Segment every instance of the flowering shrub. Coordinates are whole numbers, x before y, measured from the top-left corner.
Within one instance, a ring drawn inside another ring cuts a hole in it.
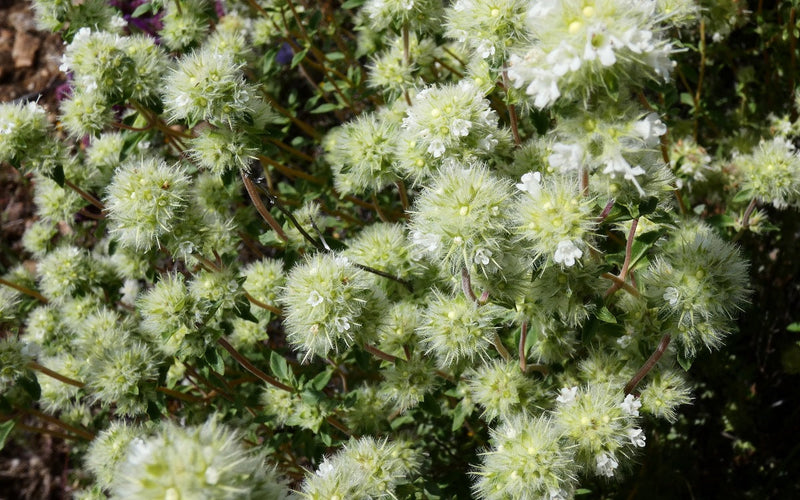
[[[37,265],[5,269],[0,288],[0,407],[7,417],[0,438],[30,418],[42,418],[59,437],[92,442],[75,448],[77,498],[464,498],[571,498],[635,474],[652,427],[660,420],[674,423],[694,395],[688,370],[699,352],[723,348],[751,294],[746,260],[735,241],[770,229],[760,205],[788,211],[800,207],[797,102],[787,102],[782,127],[744,126],[735,140],[702,143],[700,98],[706,51],[733,31],[744,12],[685,1],[587,0],[354,0],[320,4],[287,0],[151,2],[136,7],[35,0],[41,26],[61,32],[67,44],[62,67],[71,77],[71,91],[54,126],[37,102],[0,104],[0,160],[33,179],[38,217],[22,239],[27,257]],[[678,94],[676,78],[688,85],[680,57],[694,49],[703,55],[695,94]]]

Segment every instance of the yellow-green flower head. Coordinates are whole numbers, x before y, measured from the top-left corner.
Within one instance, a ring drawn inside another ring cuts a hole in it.
[[[308,473],[302,484],[300,494],[302,498],[313,500],[338,500],[376,498],[396,498],[396,488],[401,485],[412,482],[420,467],[420,453],[413,449],[410,443],[403,441],[378,440],[369,436],[357,439],[353,439],[341,450],[333,456],[325,458],[314,473]]]
[[[17,165],[28,157],[29,150],[45,140],[49,127],[45,110],[33,101],[23,104],[4,103],[0,104],[0,162],[9,162]]]
[[[281,299],[286,307],[285,324],[288,341],[303,353],[304,360],[317,355],[326,358],[331,351],[338,352],[349,347],[358,340],[364,341],[375,335],[376,314],[382,314],[385,300],[383,294],[375,288],[371,279],[345,257],[331,254],[316,254],[294,267],[289,276]]]
[[[334,184],[337,190],[344,194],[361,194],[379,191],[399,179],[392,168],[395,160],[392,145],[398,132],[398,123],[388,119],[382,119],[371,113],[366,113],[342,126],[340,131],[335,132],[334,146],[329,149],[326,159],[331,166],[334,174]]]
[[[525,19],[529,3],[525,0],[458,0],[447,9],[447,36],[467,46],[473,55],[481,59],[487,59],[503,63],[507,57],[509,48],[517,43],[526,39],[528,34],[525,24]]]
[[[180,360],[202,355],[209,344],[217,340],[211,335],[207,335],[203,328],[204,317],[197,307],[187,288],[182,275],[167,274],[137,301],[136,306],[142,317],[139,327],[147,338],[166,356],[177,356]]]
[[[638,419],[641,402],[632,395],[625,396],[619,386],[600,383],[591,383],[584,387],[566,387],[561,389],[556,399],[557,406],[554,412],[555,423],[569,443],[575,446],[576,461],[588,470],[599,476],[614,477],[621,460],[627,459],[639,448],[645,446],[645,439],[642,429],[638,428]]]
[[[258,151],[254,144],[253,139],[247,134],[239,130],[231,130],[226,127],[210,128],[201,129],[197,136],[189,140],[190,147],[187,152],[196,163],[210,172],[220,176],[230,170],[242,170],[246,172],[250,170],[250,165],[256,157]]]
[[[482,306],[465,297],[463,293],[450,297],[434,291],[423,314],[422,324],[418,327],[417,332],[428,352],[434,354],[440,366],[447,368],[460,367],[479,358],[485,360],[489,359],[488,349],[492,344],[496,326],[502,314],[502,309],[490,303]]]
[[[651,375],[652,379],[645,385],[641,392],[642,412],[650,414],[656,417],[663,418],[672,423],[676,421],[678,416],[677,409],[680,405],[689,404],[692,400],[692,387],[683,374],[675,370],[664,370]]]
[[[800,207],[800,158],[793,144],[784,138],[777,137],[770,141],[762,141],[752,154],[734,158],[735,165],[738,166],[744,178],[742,188],[753,192],[753,196],[763,203],[772,203],[776,208],[781,209],[789,206]]]
[[[204,120],[219,126],[226,125],[230,127],[235,123],[243,120],[257,109],[256,91],[245,82],[241,62],[236,61],[233,55],[226,51],[216,51],[211,48],[205,47],[184,56],[178,61],[177,65],[167,76],[164,83],[163,96],[166,113],[170,121],[186,120],[191,124]]]
[[[421,253],[429,255],[433,261],[457,274],[464,268],[493,269],[504,250],[510,225],[509,215],[512,192],[510,184],[493,176],[486,167],[477,164],[466,168],[460,165],[444,168],[438,172],[418,198],[412,211],[411,238],[414,245]]]
[[[129,446],[143,431],[132,425],[119,421],[113,421],[109,427],[100,432],[90,444],[84,461],[85,465],[93,474],[98,485],[107,489],[113,483],[115,470],[121,460],[125,458]]]
[[[483,365],[468,373],[469,385],[469,391],[473,401],[484,408],[483,418],[488,422],[498,419],[507,420],[511,419],[517,415],[528,415],[536,400],[544,396],[543,390],[530,378],[521,371],[518,363],[494,360],[490,363]]]
[[[134,438],[127,447],[125,457],[116,469],[111,489],[111,498],[118,499],[162,500],[167,499],[213,499],[217,500],[250,499],[281,500],[285,498],[288,491],[273,469],[266,465],[262,456],[244,448],[239,435],[212,417],[203,426],[181,427],[169,421],[163,422],[153,436]]]
[[[405,157],[400,157],[400,168],[417,178],[425,177],[432,174],[429,169],[433,166],[471,159],[488,159],[503,149],[508,141],[508,132],[498,127],[498,116],[491,108],[478,87],[468,80],[463,80],[456,84],[450,84],[427,87],[416,95],[402,123],[403,132],[400,136],[412,142],[412,149],[424,152],[428,165],[419,166],[408,164]],[[404,147],[401,141],[400,150]]]
[[[555,174],[544,177],[538,172],[530,172],[523,175],[516,187],[521,192],[514,207],[513,219],[516,225],[514,233],[520,241],[527,246],[534,259],[542,258],[563,268],[572,267],[583,257],[584,252],[591,243],[592,232],[596,224],[596,217],[591,212],[593,203],[582,194],[576,177]]]
[[[16,379],[27,373],[27,365],[31,358],[31,349],[28,344],[11,335],[0,339],[0,394],[5,393],[8,388],[14,383]]]
[[[409,54],[410,64],[406,64],[402,37],[397,36],[390,39],[385,50],[374,56],[369,66],[369,73],[368,84],[382,91],[387,95],[390,102],[398,98],[406,90],[410,90],[416,86],[422,86],[421,73],[433,65],[437,47],[433,39],[421,37],[415,33],[410,33],[409,38]]]
[[[694,356],[698,347],[717,348],[731,329],[731,319],[744,304],[749,294],[747,264],[735,246],[723,240],[707,226],[700,224],[689,224],[678,230],[663,246],[663,251],[657,255],[641,278],[646,288],[646,295],[659,310],[659,316],[665,320],[664,326],[676,339],[688,356]]]
[[[129,160],[118,169],[109,187],[106,202],[111,234],[124,246],[145,252],[160,244],[160,239],[172,233],[180,222],[181,216],[185,209],[190,186],[190,181],[179,164],[170,167],[163,161],[152,157]]]
[[[492,430],[492,447],[482,455],[482,463],[473,474],[477,478],[473,488],[476,497],[484,500],[531,499],[565,500],[572,498],[577,482],[578,465],[575,461],[573,447],[563,445],[559,431],[550,418],[543,416],[532,418],[522,415],[517,415],[505,421],[498,427]]]
[[[162,28],[159,34],[166,46],[171,50],[178,51],[185,49],[197,43],[209,31],[210,7],[208,0],[179,0],[177,1],[164,3],[165,13],[161,19],[162,23]]]
[[[242,286],[244,290],[257,300],[266,304],[276,306],[281,289],[284,285],[286,279],[281,260],[265,258],[251,263],[240,273],[246,278]],[[260,307],[253,305],[250,309],[255,316],[261,319],[268,319],[271,313]]]
[[[527,27],[534,42],[526,52],[510,57],[509,77],[516,88],[525,87],[535,107],[542,108],[552,105],[562,95],[573,97],[587,96],[597,89],[609,89],[608,81],[626,80],[636,82],[651,78],[668,79],[673,65],[669,59],[673,49],[662,33],[668,28],[664,24],[665,17],[658,15],[655,2],[643,2],[636,0],[598,0],[588,5],[582,0],[544,0],[531,4],[527,16]]]
[[[353,238],[347,241],[349,247],[343,251],[342,255],[356,262],[390,274],[399,278],[409,280],[420,273],[419,263],[415,261],[412,249],[403,226],[397,224],[381,223],[375,223],[364,229]],[[389,295],[398,295],[403,294],[407,291],[403,285],[393,280],[374,275],[374,282]]]
[[[63,72],[71,71],[74,76],[73,90],[80,92],[88,97],[96,94],[106,102],[114,103],[130,94],[128,87],[136,78],[136,70],[134,66],[134,60],[130,58],[126,52],[127,38],[112,33],[100,31],[93,31],[89,28],[81,28],[67,47],[63,56],[60,68]]]
[[[394,409],[401,412],[416,406],[424,399],[425,395],[434,391],[439,382],[435,373],[436,369],[431,359],[424,356],[414,355],[407,361],[401,358],[381,371],[384,379],[379,392],[383,399],[393,403]]]
[[[436,32],[441,31],[441,17],[443,13],[441,0],[367,0],[362,10],[367,14],[368,22],[375,30],[384,30],[389,29],[398,30],[404,26],[415,32]]]

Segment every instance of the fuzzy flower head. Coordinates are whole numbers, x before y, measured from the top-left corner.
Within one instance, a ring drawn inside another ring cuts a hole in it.
[[[550,135],[553,141],[548,161],[550,167],[562,173],[589,172],[592,183],[589,187],[621,202],[633,201],[661,194],[670,178],[669,173],[663,166],[658,147],[660,139],[668,130],[656,113],[640,114],[634,109],[621,112],[614,108],[602,108],[590,119],[580,116],[563,119]]]
[[[278,297],[286,279],[282,261],[267,258],[250,263],[241,273],[246,278],[242,285],[243,289],[255,299],[266,304],[274,305],[278,302]],[[256,317],[265,319],[269,318],[270,313],[263,308],[253,305],[250,310]]]
[[[660,316],[689,356],[694,356],[698,347],[704,346],[710,349],[718,347],[730,328],[730,320],[746,301],[748,294],[748,280],[747,265],[735,247],[724,241],[706,226],[690,224],[676,233],[642,276],[642,281],[646,285],[647,295],[658,307]]]
[[[137,302],[137,308],[142,317],[140,327],[145,336],[154,343],[165,356],[177,356],[180,360],[202,355],[205,352],[207,345],[217,339],[205,337],[202,325],[203,318],[197,311],[195,302],[190,294],[182,275],[167,274],[147,292],[141,296]]]
[[[334,175],[334,184],[337,190],[344,194],[362,194],[370,192],[378,192],[398,179],[392,167],[395,160],[392,145],[398,131],[398,123],[392,120],[369,113],[362,115],[342,126],[341,130],[336,131],[335,141],[331,141],[333,147],[329,149],[326,159],[331,164]]]
[[[488,304],[481,306],[469,300],[462,294],[450,297],[435,292],[423,314],[422,324],[417,331],[428,351],[433,353],[442,367],[459,366],[464,363],[473,361],[477,358],[488,359],[488,350],[495,334],[495,322],[499,319],[501,311],[498,307]]]
[[[733,159],[743,175],[742,189],[753,191],[753,196],[763,203],[772,203],[776,208],[781,209],[789,206],[800,207],[800,156],[792,143],[785,139],[777,137],[770,141],[762,141],[752,154]]]
[[[116,470],[111,488],[112,499],[134,498],[145,500],[193,498],[213,498],[221,500],[249,497],[276,500],[284,498],[287,491],[273,469],[266,466],[262,457],[248,450],[244,447],[238,434],[212,418],[201,426],[183,427],[168,421],[161,424],[155,435],[139,439],[135,437],[128,446],[125,455]]]
[[[238,130],[231,130],[226,127],[221,128],[204,128],[200,130],[197,136],[189,140],[190,148],[186,151],[196,163],[213,174],[221,175],[230,170],[249,172],[251,162],[255,159],[258,151],[252,138],[247,134]]]
[[[348,241],[348,248],[342,252],[342,255],[356,262],[390,274],[402,279],[409,279],[419,272],[419,264],[415,262],[411,246],[403,227],[397,224],[381,223],[376,223],[367,227],[354,237]],[[403,285],[393,280],[373,275],[377,286],[381,287],[387,294],[402,294],[407,291]]]
[[[195,44],[208,32],[210,19],[210,6],[208,0],[180,0],[173,2],[164,3],[164,14],[161,19],[162,27],[159,34],[165,45],[171,50],[178,51],[185,49]]]
[[[356,267],[346,258],[329,254],[318,254],[309,258],[306,262],[296,265],[289,275],[281,300],[286,306],[285,321],[288,341],[301,351],[307,360],[315,355],[326,357],[330,351],[338,352],[359,340],[364,340],[374,334],[374,315],[382,311],[384,299],[382,294],[375,289],[364,271]]]
[[[523,374],[517,363],[510,363],[498,361],[493,361],[474,370],[469,376],[469,391],[473,401],[484,408],[483,418],[488,422],[500,418],[507,420],[518,414],[528,414],[532,406],[543,394],[532,379]]]
[[[30,148],[44,141],[48,133],[49,126],[45,109],[34,102],[29,102],[25,104],[0,103],[0,162],[9,162],[17,165],[28,157]]]
[[[525,39],[527,35],[525,24],[525,16],[530,2],[522,0],[498,0],[494,1],[478,0],[457,0],[447,11],[447,36],[465,44],[474,56],[493,61],[505,61],[509,47]]]
[[[169,166],[164,162],[151,157],[126,162],[118,169],[108,189],[106,200],[112,234],[123,246],[145,251],[157,246],[162,238],[174,231],[186,206],[190,182],[180,165]]]
[[[692,137],[688,136],[675,142],[671,147],[670,158],[670,164],[677,177],[676,181],[679,188],[685,186],[691,191],[694,186],[706,182],[716,171],[710,156],[704,148],[696,143]]]
[[[492,447],[482,455],[482,463],[473,474],[477,477],[473,490],[477,498],[488,500],[498,500],[512,498],[521,498],[564,499],[571,498],[577,483],[578,466],[573,457],[573,448],[563,445],[559,430],[551,419],[543,416],[534,419],[518,414],[491,431],[492,437]]]
[[[644,437],[637,425],[635,401],[626,400],[616,386],[602,383],[593,383],[586,387],[580,387],[576,394],[572,388],[566,395],[563,389],[559,397],[567,402],[560,402],[554,412],[555,423],[570,443],[576,446],[576,460],[600,476],[613,477],[621,457],[628,457],[636,449],[644,445]]]
[[[418,198],[412,214],[411,235],[414,245],[421,251],[443,266],[458,274],[462,268],[490,268],[503,251],[509,224],[507,205],[512,193],[511,188],[507,183],[496,178],[483,166],[476,165],[469,168],[458,167],[446,168],[439,172]]]
[[[433,360],[424,356],[415,355],[408,361],[399,360],[381,371],[385,381],[380,385],[379,393],[385,401],[390,401],[396,411],[403,412],[408,409],[416,406],[425,398],[426,394],[432,393],[436,388],[439,382],[435,373],[436,369]]]
[[[440,85],[428,87],[417,94],[402,123],[403,135],[413,142],[413,149],[422,152],[428,161],[427,168],[445,164],[447,159],[464,161],[470,159],[487,160],[498,150],[502,150],[508,142],[508,132],[498,127],[498,116],[491,108],[478,87],[465,79],[457,84]],[[423,177],[432,173],[421,171],[405,161],[405,155],[400,155],[401,168],[418,177]]]
[[[524,87],[536,107],[541,108],[552,105],[561,95],[586,96],[595,90],[608,87],[607,81],[628,80],[640,81],[650,78],[668,79],[672,66],[669,57],[673,51],[671,44],[665,40],[663,33],[667,27],[662,24],[664,17],[657,15],[655,2],[642,2],[635,0],[599,0],[588,5],[583,0],[544,0],[530,5],[527,17],[527,26],[531,39],[536,40],[526,52],[510,57],[509,78],[517,88]]]
[[[233,54],[204,48],[183,56],[178,62],[177,67],[165,78],[163,94],[166,113],[171,121],[185,120],[192,124],[205,120],[217,125],[230,125],[245,119],[255,111],[257,98],[253,89],[245,83],[242,67],[242,63],[235,61]]]
[[[368,437],[358,439],[353,439],[341,450],[333,456],[326,457],[314,473],[307,475],[301,486],[301,495],[305,498],[313,500],[340,500],[360,498],[381,498],[386,497],[397,498],[395,491],[399,486],[412,482],[420,466],[420,455],[408,442],[380,440]]]
[[[441,29],[440,20],[442,13],[442,2],[438,0],[367,0],[364,5],[363,10],[367,17],[368,22],[373,29],[381,31],[388,29],[398,30],[404,26],[414,32],[435,32]]]
[[[592,201],[583,196],[577,183],[571,176],[550,175],[540,182],[541,176],[536,173],[524,174],[517,188],[522,192],[516,200],[513,217],[516,224],[515,234],[532,252],[535,258],[543,256],[562,267],[572,267],[579,261],[583,254],[596,222],[591,210]]]
[[[118,338],[118,343],[105,349],[88,360],[87,373],[91,374],[87,379],[87,389],[92,393],[94,400],[102,402],[104,407],[114,406],[116,415],[132,416],[145,415],[148,406],[147,387],[158,379],[158,359],[151,347],[144,343],[137,341],[119,342]]]
[[[649,382],[644,387],[641,392],[641,411],[657,417],[663,418],[669,422],[675,422],[678,416],[677,409],[680,405],[687,404],[692,401],[690,385],[682,374],[673,370],[667,370],[654,374]]]
[[[88,95],[96,93],[103,97],[107,102],[115,102],[125,98],[130,94],[129,87],[136,78],[134,62],[126,53],[127,38],[109,32],[93,31],[88,28],[81,28],[67,47],[62,58],[61,71],[65,72],[69,71],[73,73],[75,89],[81,89]]]
[[[98,485],[107,488],[113,483],[115,470],[119,464],[125,457],[128,449],[132,442],[136,441],[141,442],[141,438],[137,437],[143,430],[119,421],[113,421],[110,426],[99,433],[89,446],[84,462],[86,466],[93,474]]]
[[[31,359],[30,350],[25,343],[16,338],[10,336],[0,339],[0,394],[5,393],[8,388],[12,386],[15,380],[25,375],[27,371],[27,364]]]

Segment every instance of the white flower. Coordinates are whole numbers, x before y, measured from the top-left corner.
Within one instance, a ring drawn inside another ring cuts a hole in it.
[[[597,474],[602,476],[609,477],[613,477],[615,469],[618,467],[618,463],[616,459],[611,455],[604,452],[596,456],[596,468]]]
[[[476,50],[481,58],[485,59],[494,55],[496,50],[495,46],[491,42],[487,40],[483,40]]]
[[[569,497],[568,493],[563,489],[557,489],[553,488],[548,492],[549,496],[549,500],[567,500]]]
[[[632,444],[637,447],[645,447],[646,443],[646,435],[644,434],[642,429],[637,428],[633,429],[629,429],[627,432],[628,436],[630,439]]]
[[[324,460],[320,465],[316,473],[319,476],[324,478],[330,476],[334,472],[334,468],[332,464],[328,460]]]
[[[578,70],[582,63],[582,59],[576,52],[572,46],[562,41],[557,48],[547,54],[545,59],[547,63],[552,65],[552,70],[555,75],[559,76],[563,76],[569,71],[573,72]]]
[[[672,306],[677,305],[679,298],[679,294],[678,290],[674,287],[667,287],[662,297],[666,301]]]
[[[587,40],[584,51],[584,59],[590,61],[598,59],[603,66],[608,67],[614,65],[616,61],[616,56],[614,52],[614,45],[621,45],[621,42],[614,37],[607,34],[604,29],[594,29],[587,32]]]
[[[412,241],[415,246],[422,247],[426,251],[430,253],[434,253],[439,248],[440,242],[440,237],[436,235],[427,233],[423,233],[415,230],[412,234]]]
[[[638,54],[654,50],[655,48],[651,41],[652,39],[652,32],[648,30],[641,30],[634,28],[632,28],[622,34],[622,40],[631,51]]]
[[[138,295],[140,288],[138,280],[132,279],[126,279],[123,284],[123,286],[119,289],[119,293],[122,295],[120,299],[121,303],[129,304],[131,305],[135,303],[137,295]]]
[[[631,394],[628,394],[620,405],[620,407],[627,415],[632,416],[639,416],[639,409],[643,404]]]
[[[316,290],[312,290],[306,302],[309,306],[315,307],[323,302],[323,297]]]
[[[606,167],[603,171],[604,174],[611,174],[612,177],[618,173],[622,173],[624,178],[633,182],[638,191],[641,196],[644,196],[644,191],[641,187],[636,178],[636,176],[641,175],[646,173],[641,166],[632,167],[622,156],[621,154],[617,153],[606,161]]]
[[[667,127],[661,121],[656,113],[649,113],[645,118],[635,123],[634,128],[635,133],[641,137],[648,145],[652,145],[658,142],[658,138],[667,132]]]
[[[339,333],[343,333],[346,331],[350,330],[351,326],[350,322],[347,318],[339,317],[334,318],[334,325]]]
[[[565,387],[561,389],[559,395],[556,399],[557,402],[565,405],[573,403],[575,400],[577,395],[578,387],[574,386],[575,387],[567,388]]]
[[[442,156],[446,149],[443,141],[437,138],[432,140],[427,150],[428,153],[432,154],[434,158],[438,158]]]
[[[451,134],[457,137],[462,137],[467,136],[472,125],[471,121],[460,119],[454,119],[450,127]]]
[[[476,264],[481,264],[486,267],[491,261],[492,252],[489,250],[480,248],[476,250],[475,255],[473,259]]]
[[[539,194],[541,187],[541,173],[537,172],[528,172],[521,177],[521,182],[516,184],[517,189],[535,196]]]
[[[583,254],[581,250],[570,240],[563,240],[558,243],[556,251],[553,257],[555,262],[570,267],[574,265],[577,259],[581,258]]]
[[[534,78],[525,90],[527,94],[535,97],[534,102],[534,106],[541,109],[555,102],[561,94],[557,84],[558,77],[554,72],[539,70],[533,70]]]
[[[548,156],[548,161],[553,168],[558,168],[563,172],[574,170],[578,170],[582,166],[584,154],[583,148],[577,144],[566,144],[558,142],[552,145],[552,154]]]

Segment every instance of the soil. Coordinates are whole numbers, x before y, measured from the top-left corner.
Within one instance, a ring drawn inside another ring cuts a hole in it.
[[[38,30],[32,10],[28,3],[18,0],[0,0],[0,102],[37,101],[46,108],[54,120],[57,109],[56,89],[65,82],[65,75],[58,70],[63,49],[63,43],[59,35]],[[67,483],[68,460],[67,456],[68,446],[63,441],[46,435],[16,432],[0,453],[0,500],[36,500],[69,498],[71,488]],[[13,169],[5,165],[0,167],[0,269],[7,269],[15,263],[15,256],[20,255],[20,239],[26,228],[34,219],[34,209],[30,182]],[[42,425],[31,421],[31,425]]]

